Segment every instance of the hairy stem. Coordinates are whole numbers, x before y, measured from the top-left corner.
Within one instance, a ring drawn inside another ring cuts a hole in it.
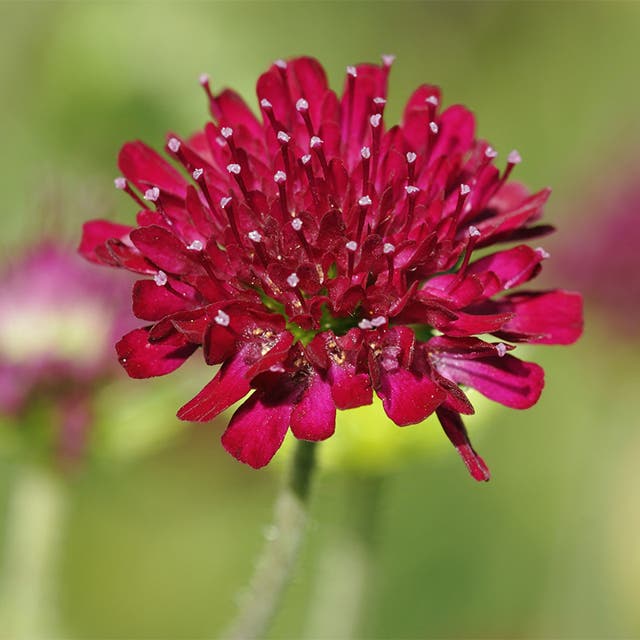
[[[306,528],[308,513],[308,503],[310,483],[315,463],[315,453],[316,443],[301,440],[297,442],[291,471],[276,501],[273,525],[268,529],[267,543],[259,560],[247,591],[242,600],[239,613],[233,623],[222,636],[226,640],[252,640],[264,637],[277,611],[283,595],[290,579]]]

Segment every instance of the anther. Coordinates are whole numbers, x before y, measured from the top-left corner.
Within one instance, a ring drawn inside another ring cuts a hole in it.
[[[507,352],[507,347],[504,343],[500,342],[496,344],[495,345],[496,351],[499,357],[504,357],[504,356]]]
[[[470,225],[468,229],[468,234],[470,238],[477,237],[479,237],[481,234],[477,227],[473,225]]]
[[[352,77],[355,78],[357,77],[357,70],[355,66],[347,66],[346,69],[347,74]]]
[[[386,99],[382,97],[375,97],[374,99],[373,97],[373,101],[376,105],[380,105],[384,106],[386,103]]]
[[[277,140],[282,143],[285,144],[289,142],[291,138],[285,131],[278,131],[277,136]]]
[[[417,194],[420,190],[420,188],[416,186],[412,185],[407,185],[406,187],[405,185],[405,190],[408,195],[413,195]]]
[[[484,155],[488,158],[492,159],[496,157],[497,157],[498,153],[493,147],[489,146],[485,149]]]
[[[127,182],[125,178],[121,176],[114,179],[114,185],[116,189],[121,190],[125,190],[127,187]]]
[[[163,286],[167,284],[168,280],[167,274],[164,271],[160,270],[154,275],[154,281],[157,286]]]
[[[262,240],[262,236],[259,231],[255,230],[251,230],[247,235],[251,241],[252,240],[253,242],[260,243]]]
[[[147,189],[144,194],[143,199],[145,200],[154,202],[158,200],[160,195],[160,191],[158,187],[152,187],[154,188]]]
[[[287,68],[287,62],[281,59],[277,59],[279,60],[274,61],[274,65],[283,70]]]
[[[193,179],[197,181],[202,176],[204,172],[202,168],[196,168],[192,173],[192,175]]]
[[[218,310],[217,314],[214,320],[218,325],[223,326],[228,326],[230,322],[230,316],[222,310]]]
[[[358,246],[357,242],[356,242],[352,240],[348,241],[345,245],[346,249],[352,252],[354,252],[357,250]]]
[[[392,54],[383,54],[381,57],[384,66],[387,67],[391,67],[396,58],[396,56]]]
[[[232,201],[232,198],[230,197],[222,197],[220,200],[220,207],[224,209],[225,209],[228,204]]]
[[[296,106],[296,110],[299,112],[306,111],[309,109],[309,104],[307,100],[303,98],[299,98],[301,99],[298,99],[295,106]]]
[[[436,122],[433,121],[429,123],[429,127],[431,131],[433,134],[437,134],[439,132],[439,128]]]
[[[358,199],[358,204],[363,207],[369,206],[373,203],[372,202],[371,198],[367,195],[362,197]]]
[[[306,154],[302,156],[300,160],[303,165],[306,165],[311,161],[312,157],[310,154]]]
[[[521,156],[517,150],[512,150],[509,154],[507,159],[508,163],[514,165],[519,164],[522,160]]]
[[[361,148],[360,153],[361,157],[364,159],[369,159],[371,156],[371,151],[369,147],[365,146]]]
[[[285,182],[287,178],[286,174],[284,171],[278,170],[274,175],[274,181],[276,184],[280,184]]]
[[[388,242],[383,244],[383,253],[386,255],[391,254],[395,252],[395,247],[396,246],[391,243]]]
[[[181,145],[180,141],[177,138],[174,137],[170,138],[167,144],[168,147],[171,152],[176,153],[179,151]]]
[[[551,254],[541,247],[536,247],[535,251],[541,258],[542,259],[549,259]]]
[[[460,195],[463,196],[464,196],[470,193],[470,189],[469,185],[462,183],[464,184],[460,184]]]
[[[241,166],[236,163],[232,163],[226,166],[226,168],[228,172],[235,175],[239,175],[241,171]]]
[[[294,272],[287,277],[287,283],[290,287],[294,288],[298,286],[300,280],[299,279],[298,275]]]
[[[204,73],[199,76],[199,84],[204,87],[208,85],[210,81],[210,77],[208,74]]]
[[[310,147],[313,149],[317,148],[322,146],[323,142],[323,140],[317,136],[312,136],[310,140]]]
[[[291,222],[291,224],[292,228],[296,231],[300,231],[303,225],[303,221],[299,218],[294,218]]]
[[[416,160],[417,158],[417,154],[413,152],[407,152],[406,155],[406,159],[409,164],[413,164]]]
[[[381,121],[382,115],[380,114],[375,114],[370,116],[369,121],[372,127],[376,128],[379,127]]]
[[[358,327],[364,330],[368,329],[372,329],[375,327],[374,326],[371,321],[367,319],[363,319],[358,323]]]
[[[203,245],[202,241],[196,239],[189,244],[187,248],[190,250],[197,251],[202,251],[203,247]]]
[[[437,96],[435,95],[431,95],[425,99],[425,102],[434,106],[438,106],[439,105],[439,101]]]
[[[373,318],[372,318],[370,322],[373,327],[378,327],[382,326],[387,323],[387,319],[383,316],[378,316]]]
[[[220,131],[221,134],[224,139],[229,139],[233,134],[233,129],[230,127],[222,127]]]

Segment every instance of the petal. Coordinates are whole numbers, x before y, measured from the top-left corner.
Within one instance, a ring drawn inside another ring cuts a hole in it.
[[[167,334],[162,340],[154,341],[149,341],[149,334],[151,327],[143,327],[135,330],[125,335],[116,345],[116,349],[120,362],[131,378],[145,378],[164,375],[173,371],[183,364],[186,359],[196,350],[197,345],[190,343],[179,333],[174,331]]]
[[[82,232],[82,236],[78,250],[81,255],[88,260],[95,263],[113,265],[113,261],[109,260],[105,261],[104,254],[100,255],[96,254],[96,249],[104,245],[106,241],[112,238],[116,238],[121,239],[127,237],[134,227],[114,223],[104,220],[93,220],[83,224]]]
[[[490,472],[483,459],[474,450],[469,440],[466,429],[462,420],[458,413],[442,407],[436,411],[439,420],[448,438],[458,451],[473,478],[479,481],[488,481],[490,478]]]
[[[189,251],[185,245],[171,232],[159,226],[153,225],[135,229],[130,235],[132,243],[150,260],[156,264],[159,268],[171,273],[183,274],[201,270],[196,260],[197,252]]]
[[[118,164],[125,177],[135,184],[138,189],[143,192],[150,186],[154,186],[169,194],[183,199],[186,195],[187,182],[178,171],[156,152],[141,141],[128,142],[122,147],[118,159]]]
[[[166,316],[177,312],[186,310],[189,307],[184,298],[177,296],[164,286],[158,286],[153,280],[140,280],[135,283],[133,290],[133,312],[135,316],[143,320],[152,321],[156,321],[160,320]]]
[[[420,376],[400,367],[393,371],[389,372],[380,367],[380,382],[376,392],[383,402],[384,409],[389,418],[399,426],[414,424],[421,422],[432,413],[445,400],[445,392],[427,376]]]
[[[278,389],[272,390],[256,390],[241,406],[235,413],[221,439],[223,446],[232,456],[256,469],[265,466],[269,462],[280,447],[288,428],[293,407],[290,396]]]
[[[295,438],[314,441],[324,440],[332,435],[335,430],[336,408],[331,391],[331,385],[315,371],[310,376],[307,387],[300,401],[296,404],[291,416],[291,428]]]
[[[544,384],[544,370],[536,364],[522,361],[509,355],[469,359],[458,356],[450,356],[443,352],[436,361],[435,364],[440,374],[459,384],[467,385],[474,388],[487,397],[511,408],[523,409],[528,408],[536,403],[542,391]]]

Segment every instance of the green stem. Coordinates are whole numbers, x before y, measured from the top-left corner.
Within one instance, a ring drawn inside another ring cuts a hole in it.
[[[276,501],[273,525],[269,528],[267,543],[259,560],[247,591],[242,601],[239,613],[231,625],[221,636],[227,640],[253,640],[264,637],[276,613],[291,576],[305,532],[308,516],[308,503],[311,478],[315,464],[315,453],[316,443],[301,440],[297,442],[291,472]]]
[[[50,472],[27,463],[18,469],[14,480],[8,508],[0,600],[0,625],[7,636],[17,640],[47,638],[56,634],[55,587],[61,529],[64,520],[66,496],[61,481]]]

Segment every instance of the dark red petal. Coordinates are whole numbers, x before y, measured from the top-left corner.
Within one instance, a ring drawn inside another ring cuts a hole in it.
[[[150,260],[156,264],[159,268],[171,273],[182,274],[200,270],[196,257],[197,252],[189,251],[185,245],[171,232],[159,226],[149,226],[135,229],[130,235],[132,243]]]
[[[455,412],[442,407],[435,411],[444,430],[451,443],[455,446],[473,478],[479,481],[488,481],[490,478],[490,472],[483,459],[476,453],[471,444],[465,427],[460,415]]]
[[[170,333],[161,340],[155,341],[149,341],[149,334],[151,327],[144,327],[133,331],[125,335],[116,345],[116,349],[120,362],[131,378],[145,378],[164,375],[173,371],[183,364],[186,359],[196,350],[197,345],[189,343],[179,332]]]
[[[181,174],[156,152],[141,141],[133,141],[125,144],[121,149],[118,160],[118,164],[125,177],[135,184],[138,189],[143,192],[151,186],[157,187],[162,191],[179,198],[184,198],[186,194],[187,183]]]
[[[82,236],[78,250],[81,255],[91,262],[113,266],[114,262],[110,255],[100,254],[96,254],[96,249],[103,246],[107,240],[114,238],[121,239],[127,237],[134,227],[114,223],[104,220],[93,220],[83,224]]]
[[[529,408],[537,402],[544,386],[544,373],[542,368],[536,364],[522,361],[509,355],[470,359],[465,359],[461,357],[448,357],[444,352],[435,363],[439,373],[457,383],[467,385],[474,388],[487,397],[509,407],[520,409]]]
[[[295,405],[291,418],[291,428],[294,435],[299,439],[315,441],[323,440],[331,436],[335,430],[336,407],[332,398],[331,385],[315,372],[310,375],[307,387],[300,401]]]
[[[212,380],[191,400],[178,410],[177,416],[182,420],[202,422],[209,421],[233,404],[243,398],[250,390],[249,380],[246,375],[249,367],[244,359],[244,355],[241,351],[231,359],[226,361]]]
[[[288,428],[293,407],[288,396],[282,397],[281,393],[275,396],[267,390],[257,390],[243,403],[235,413],[221,439],[223,446],[232,456],[256,469],[265,466],[272,458],[280,447]]]
[[[156,321],[160,320],[166,316],[177,312],[187,310],[189,306],[185,299],[174,294],[164,286],[158,286],[153,280],[140,280],[135,283],[133,290],[133,312],[139,319],[150,321]]]
[[[421,422],[429,416],[445,399],[445,392],[427,376],[420,376],[400,367],[392,371],[386,371],[384,367],[380,367],[380,383],[376,391],[378,395],[382,400],[384,409],[389,418],[400,427]]]
[[[342,364],[332,363],[328,372],[328,377],[331,384],[332,396],[336,407],[342,410],[349,409],[371,404],[373,400],[373,394],[370,376],[368,373],[356,372],[356,367],[346,362]]]

